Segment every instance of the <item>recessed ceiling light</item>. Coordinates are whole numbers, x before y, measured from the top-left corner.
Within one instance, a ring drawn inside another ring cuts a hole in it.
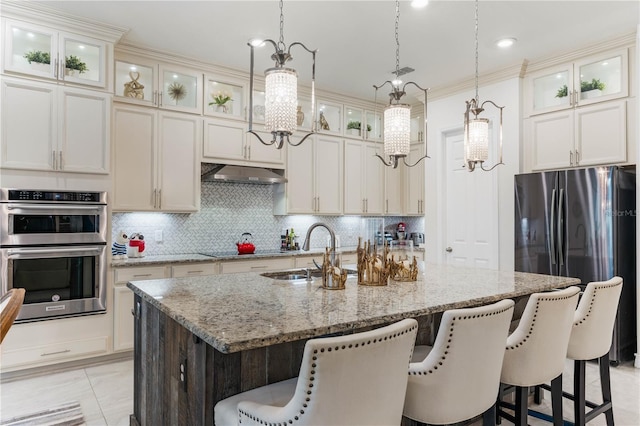
[[[514,38],[505,38],[498,40],[496,43],[497,46],[501,48],[507,48],[512,46],[512,45],[518,40]]]
[[[422,8],[428,5],[428,0],[412,0],[411,2],[411,6],[414,8]]]

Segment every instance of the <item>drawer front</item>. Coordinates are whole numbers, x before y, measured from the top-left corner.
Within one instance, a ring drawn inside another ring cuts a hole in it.
[[[181,265],[176,265],[172,266],[172,277],[176,278],[185,277],[198,276],[213,275],[217,274],[217,263],[192,263]]]
[[[157,266],[155,267],[135,267],[119,268],[115,269],[115,283],[126,283],[130,281],[167,278],[165,266]]]
[[[43,346],[24,348],[18,350],[2,351],[2,364],[3,368],[8,368],[28,364],[36,365],[49,363],[54,361],[69,360],[76,358],[81,358],[90,355],[97,355],[107,352],[107,348],[108,336],[101,336],[94,338],[75,341],[63,342]]]
[[[318,264],[321,265],[323,260],[323,254],[316,254],[318,255],[306,256],[299,256],[295,257],[295,268],[315,268],[313,261],[314,258]],[[357,263],[357,253],[342,253],[342,265],[352,265],[355,267]]]
[[[285,258],[269,259],[259,260],[223,262],[220,265],[220,273],[254,272],[259,272],[293,268],[292,267],[292,262],[290,257]]]

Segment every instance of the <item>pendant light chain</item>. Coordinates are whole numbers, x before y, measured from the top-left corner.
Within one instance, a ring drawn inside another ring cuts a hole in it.
[[[399,0],[396,0],[396,10],[395,29],[396,51],[396,79],[400,78],[399,77],[399,53],[400,49],[399,36],[399,28],[400,8],[400,4]]]
[[[475,5],[475,96],[476,104],[479,105],[478,87],[479,85],[479,68],[478,64],[479,60],[478,47],[479,46],[478,39],[478,5],[479,1],[476,0]]]
[[[278,45],[280,46],[283,51],[286,47],[286,46],[284,42],[284,37],[283,33],[284,25],[283,3],[283,0],[280,0],[279,4],[280,10],[280,37]]]

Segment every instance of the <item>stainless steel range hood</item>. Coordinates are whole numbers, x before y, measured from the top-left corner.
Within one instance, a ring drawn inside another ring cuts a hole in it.
[[[234,182],[239,183],[266,184],[286,183],[287,179],[283,176],[269,169],[255,167],[228,165],[217,165],[216,167],[202,175],[201,180],[205,182],[208,181]]]

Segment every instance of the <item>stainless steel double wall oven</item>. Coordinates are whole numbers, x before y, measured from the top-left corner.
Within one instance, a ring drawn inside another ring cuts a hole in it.
[[[0,257],[1,261],[0,282],[2,295],[12,288],[24,288],[26,292],[23,306],[16,321],[31,321],[106,312],[106,279],[107,209],[105,192],[86,192],[0,189]]]

